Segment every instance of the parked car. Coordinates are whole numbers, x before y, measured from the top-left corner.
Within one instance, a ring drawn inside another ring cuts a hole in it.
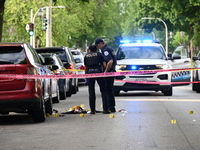
[[[58,79],[54,78],[50,78],[51,86],[51,92],[53,103],[59,103],[60,99],[60,95],[58,83]],[[41,55],[39,53],[39,55],[43,62],[44,66],[45,66],[48,73],[48,75],[55,75],[55,73],[50,69],[54,63],[53,59],[49,58],[45,58]]]
[[[78,71],[78,74],[85,74],[85,70],[84,72],[85,69],[84,62],[84,55],[82,51],[77,49],[70,49],[74,58],[76,61],[76,67]],[[80,83],[85,83],[85,78],[79,78],[78,81]]]
[[[53,111],[52,106],[51,88],[51,84],[49,79],[45,79],[35,78],[34,75],[48,75],[47,71],[35,49],[31,48],[33,47],[27,43],[0,43],[0,74],[14,74],[27,75],[31,75],[34,77],[30,79],[6,78],[0,78],[0,114],[9,114],[10,112],[23,113],[27,113],[31,115],[34,122],[44,122],[46,118],[46,113],[52,114]]]
[[[76,66],[75,61],[72,55],[70,50],[66,47],[62,46],[60,47],[46,47],[36,48],[36,51],[39,53],[50,53],[54,54],[53,53],[57,54],[59,58],[60,58],[63,63],[65,68],[71,70],[67,70],[69,71],[69,74],[78,74],[77,69],[76,71]],[[79,89],[78,84],[78,79],[76,78],[70,78],[69,82],[71,83],[68,83],[72,89],[72,94],[76,94],[77,93]]]
[[[53,61],[53,65],[49,64],[47,64],[49,69],[53,71],[55,75],[69,75],[69,72],[67,71],[59,57],[55,54],[43,53],[39,54],[46,59],[49,59]],[[65,97],[70,97],[72,94],[72,88],[70,83],[70,79],[68,78],[64,78],[62,79],[58,79],[59,92],[60,98],[61,100],[65,100],[67,98]]]
[[[196,82],[194,81],[196,81],[200,82],[200,70],[198,69],[194,70],[192,72],[193,77],[192,75],[192,81]],[[192,58],[194,62],[194,68],[200,68],[200,52],[198,52],[198,54]],[[192,90],[198,92],[196,93],[200,93],[200,83],[192,83]]]

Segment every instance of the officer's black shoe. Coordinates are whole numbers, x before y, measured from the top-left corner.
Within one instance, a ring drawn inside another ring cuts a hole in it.
[[[116,112],[116,110],[117,109],[113,108],[108,109],[111,111],[109,112]]]
[[[94,111],[92,111],[88,114],[95,114],[97,112]]]
[[[104,109],[103,114],[110,114],[110,111],[106,110],[105,111]]]

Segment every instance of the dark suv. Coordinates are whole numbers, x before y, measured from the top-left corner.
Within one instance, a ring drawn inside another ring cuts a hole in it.
[[[59,47],[48,47],[36,48],[36,51],[39,53],[50,53],[54,54],[53,53],[57,54],[63,63],[65,68],[68,69],[69,69],[69,74],[78,74],[78,70],[77,72],[76,67],[75,61],[72,55],[70,50],[66,47],[63,46]],[[71,83],[67,84],[72,88],[72,94],[76,94],[79,89],[78,84],[78,79],[76,78],[72,78],[68,81]]]
[[[52,114],[53,109],[52,108],[51,86],[50,79],[45,79],[35,78],[29,79],[7,78],[0,78],[0,114],[9,114],[9,112],[24,113],[31,114],[34,122],[41,122],[45,121],[46,117],[46,113]],[[29,44],[25,43],[0,43],[0,74],[8,74],[35,75],[47,75],[47,71],[44,66],[39,56],[35,50]]]

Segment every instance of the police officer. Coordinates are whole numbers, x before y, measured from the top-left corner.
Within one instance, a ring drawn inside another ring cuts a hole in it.
[[[98,85],[99,85],[102,98],[103,106],[103,113],[105,114],[109,114],[108,108],[107,95],[105,83],[105,78],[101,77],[97,77],[95,78],[88,78],[87,80],[89,95],[89,103],[91,111],[91,114],[95,114],[96,112],[96,102],[95,85],[95,81],[97,81]],[[85,68],[85,72],[86,74],[99,73],[103,73],[103,67],[106,67],[106,63],[103,56],[100,52],[97,52],[97,48],[95,45],[91,45],[89,48],[90,52],[85,55],[84,60]]]
[[[106,44],[104,42],[102,39],[99,38],[95,40],[95,45],[99,48],[100,48],[103,55],[104,55],[104,59],[106,60],[106,68],[104,72],[116,72],[115,70],[116,62],[116,58],[114,50]],[[113,88],[114,80],[114,76],[112,77],[107,77],[105,78],[106,82],[106,85],[108,97],[108,106],[110,111],[112,112],[116,112],[115,105],[115,100]]]

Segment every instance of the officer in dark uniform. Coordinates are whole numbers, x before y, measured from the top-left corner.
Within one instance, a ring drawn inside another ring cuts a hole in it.
[[[98,85],[99,85],[102,98],[103,106],[103,112],[104,114],[108,114],[110,113],[108,110],[107,94],[105,82],[105,78],[101,77],[98,77],[94,78],[88,78],[87,81],[89,93],[89,103],[91,111],[91,114],[95,114],[96,112],[96,102],[95,85],[95,81],[97,81]],[[97,52],[97,48],[95,45],[91,45],[89,48],[90,52],[85,55],[84,60],[85,68],[85,72],[86,74],[97,73],[103,73],[103,67],[106,67],[106,64],[103,55],[99,52]]]
[[[95,40],[95,45],[99,48],[100,48],[103,55],[104,55],[104,59],[106,60],[106,68],[104,72],[116,72],[115,68],[116,64],[116,58],[114,50],[106,44],[104,42],[102,39],[99,38]],[[106,86],[108,97],[108,106],[110,111],[112,112],[116,112],[115,105],[115,100],[113,88],[114,80],[114,76],[112,77],[107,77],[105,78],[106,82]]]

